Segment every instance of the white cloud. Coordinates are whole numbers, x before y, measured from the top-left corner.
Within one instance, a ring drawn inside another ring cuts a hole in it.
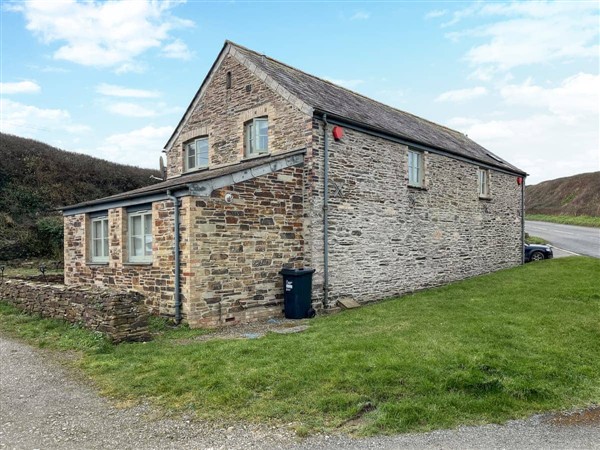
[[[463,10],[454,11],[450,20],[442,24],[442,28],[449,27],[456,24],[462,20],[469,17],[473,16],[480,8],[480,4],[474,3],[476,4],[471,5],[466,8],[462,9]]]
[[[188,48],[185,43],[178,39],[163,47],[162,53],[164,57],[175,59],[187,60],[191,59],[192,55],[191,51]]]
[[[41,87],[37,83],[30,81],[22,81],[18,82],[0,82],[0,95],[14,94],[31,93],[37,93],[41,91]]]
[[[96,86],[96,92],[106,96],[120,97],[143,98],[153,98],[160,97],[160,93],[156,91],[137,89],[104,83],[103,83]]]
[[[474,46],[466,53],[465,58],[472,66],[483,67],[481,74],[492,71],[506,71],[515,67],[569,60],[579,58],[596,58],[600,48],[597,43],[600,30],[598,26],[598,9],[597,2],[514,2],[494,4],[479,3],[455,12],[452,20],[443,26],[455,25],[466,17],[476,16],[480,21],[492,19],[490,23],[481,26],[447,34],[448,39],[457,40],[467,37],[486,41]]]
[[[0,107],[2,118],[0,129],[3,133],[8,133],[26,137],[36,138],[50,132],[62,131],[71,134],[77,134],[89,131],[90,127],[80,124],[74,123],[69,112],[61,109],[46,109],[24,104],[7,99],[0,99]]]
[[[460,102],[469,100],[486,95],[489,91],[484,87],[479,86],[477,87],[447,91],[441,94],[434,100],[437,102]]]
[[[87,66],[106,67],[129,71],[140,68],[135,59],[150,49],[159,49],[167,42],[173,40],[169,33],[176,28],[192,26],[193,22],[175,17],[169,11],[180,2],[169,1],[163,2],[146,0],[140,1],[110,2],[79,2],[72,0],[50,2],[37,0],[15,5],[10,9],[22,12],[27,22],[27,29],[47,44],[56,42],[61,45],[54,53],[54,58]],[[180,54],[183,54],[184,45],[181,41]]]
[[[164,145],[170,136],[173,130],[173,126],[154,127],[152,125],[125,133],[121,133],[110,135],[105,139],[103,144],[93,151],[85,150],[86,153],[112,161],[124,164],[135,165],[151,168],[157,168],[159,158]]]
[[[358,79],[338,79],[326,76],[325,75],[324,79],[330,82],[343,87],[350,89],[354,89],[360,85],[364,83],[364,80]]]
[[[508,85],[501,88],[499,93],[508,104],[524,106],[535,108],[543,108],[565,119],[574,119],[591,114],[598,114],[600,102],[600,75],[580,73],[562,81],[558,87],[546,88],[534,84],[530,79],[519,85]]]
[[[153,117],[157,115],[157,112],[152,109],[138,104],[126,102],[109,103],[106,108],[111,113],[123,116],[130,117],[140,118],[145,117]]]
[[[513,164],[529,173],[528,184],[535,184],[541,181],[586,172],[600,170],[600,139],[598,127],[598,112],[594,113],[587,114],[574,121],[565,116],[545,112],[532,115],[502,119],[482,119],[475,117],[457,117],[449,121],[448,125],[465,133],[472,139]]]
[[[446,10],[431,10],[433,11],[429,11],[425,16],[425,19],[431,19],[440,17],[444,16],[449,12]]]
[[[370,13],[368,12],[362,11],[358,11],[354,13],[350,18],[351,21],[362,20],[368,20],[370,17]]]
[[[468,79],[472,79],[486,82],[492,80],[493,76],[497,71],[492,67],[489,66],[485,67],[479,67],[468,76]]]

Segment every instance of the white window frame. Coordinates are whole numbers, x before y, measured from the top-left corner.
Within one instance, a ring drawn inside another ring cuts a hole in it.
[[[260,118],[255,118],[244,124],[244,131],[245,153],[247,157],[248,157],[269,153],[268,132],[269,128],[268,121],[268,117],[258,117]],[[259,127],[259,124],[265,124],[266,128]],[[266,130],[264,134],[260,134],[262,130]]]
[[[90,221],[90,261],[96,263],[104,263],[108,262],[110,249],[109,248],[109,238],[108,215],[104,215],[91,218]],[[96,242],[101,241],[101,251],[98,255],[96,251]],[[100,223],[100,236],[97,236],[95,224]]]
[[[424,157],[423,152],[408,149],[408,185],[412,187],[417,187],[422,188],[424,185]]]
[[[490,198],[490,174],[488,169],[478,168],[478,192],[480,198]]]
[[[184,159],[185,171],[191,171],[203,168],[207,168],[209,165],[209,154],[208,137],[206,136],[195,139],[184,144]],[[200,151],[203,145],[202,154]]]
[[[132,212],[128,214],[128,258],[129,262],[152,262],[153,227],[152,213],[151,210],[143,210],[141,211]],[[141,218],[141,234],[134,234],[134,220],[137,218]],[[135,244],[134,243],[136,239],[141,239],[141,254],[137,255],[134,255]],[[150,228],[150,232],[146,234],[144,224],[149,220]],[[150,248],[148,251],[147,244],[150,243]]]

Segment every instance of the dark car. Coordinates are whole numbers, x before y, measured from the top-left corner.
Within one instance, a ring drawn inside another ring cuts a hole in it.
[[[553,252],[551,247],[547,245],[531,244],[524,244],[524,250],[525,262],[540,261],[545,259],[549,259],[553,258]]]

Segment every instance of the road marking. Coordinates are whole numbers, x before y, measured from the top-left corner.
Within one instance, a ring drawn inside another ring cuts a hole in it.
[[[582,256],[579,254],[574,252],[558,247],[551,245],[551,247],[568,253],[577,256]]]

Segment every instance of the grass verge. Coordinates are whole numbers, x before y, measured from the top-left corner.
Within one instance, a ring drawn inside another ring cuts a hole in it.
[[[528,235],[526,232],[525,241],[526,243],[533,244],[540,244],[544,245],[549,243],[548,241],[540,237]]]
[[[204,418],[294,423],[300,433],[337,429],[364,434],[407,432],[502,421],[544,411],[585,406],[600,402],[600,289],[597,282],[600,260],[580,257],[545,261],[479,277],[330,316],[317,317],[306,332],[291,335],[269,334],[261,339],[193,341],[194,330],[171,330],[159,324],[160,338],[148,343],[124,344],[107,348],[57,341],[82,351],[77,364],[106,395],[127,401],[145,399],[158,406]],[[0,308],[1,328],[39,343],[40,332],[30,330],[33,325],[9,307]]]
[[[600,217],[592,216],[579,216],[557,215],[529,214],[525,216],[526,220],[539,221],[549,222],[563,224],[583,226],[592,227],[600,227]]]

